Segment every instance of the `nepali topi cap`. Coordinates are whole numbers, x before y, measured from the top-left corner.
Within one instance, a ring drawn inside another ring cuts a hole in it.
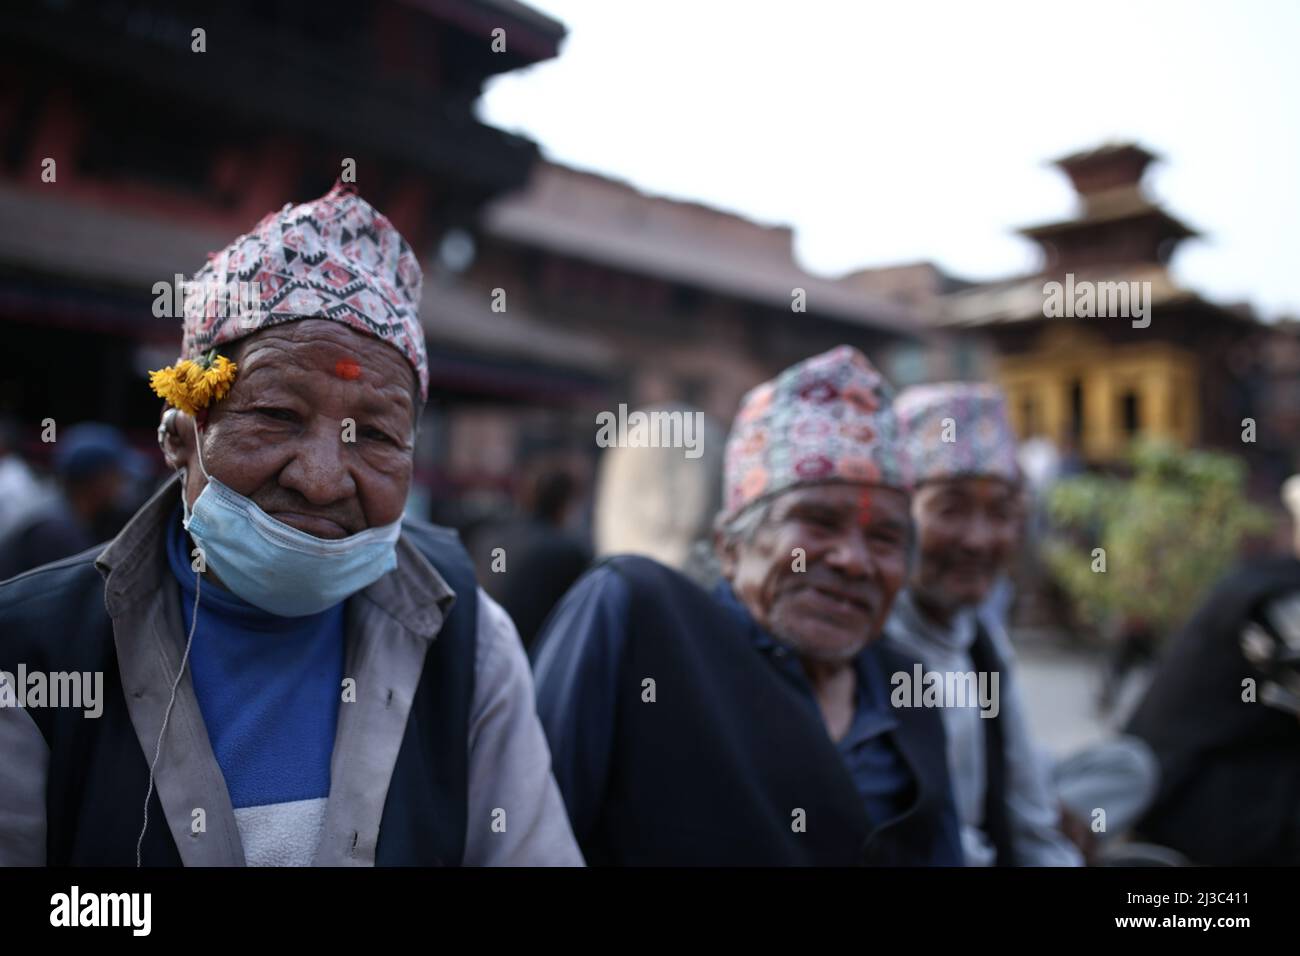
[[[216,252],[186,286],[181,360],[174,369],[164,370],[153,387],[167,398],[201,407],[226,392],[195,397],[184,385],[213,375],[217,347],[278,324],[309,318],[332,320],[388,343],[402,354],[416,374],[422,400],[428,394],[428,364],[424,334],[418,317],[423,275],[413,250],[389,220],[341,182],[321,198],[268,214],[252,230]],[[233,382],[233,365],[226,375]]]
[[[907,490],[911,485],[898,443],[898,423],[892,407],[893,389],[862,352],[848,346],[840,346],[783,370],[777,377],[752,389],[743,398],[728,439],[725,456],[723,521],[730,520],[754,503],[799,486],[838,481],[882,485]]]
[[[975,476],[1000,478],[1015,483],[1021,475],[1017,460],[1017,441],[1008,417],[1004,395],[996,386],[982,383],[950,382],[909,387],[900,393],[895,405],[902,429],[904,451],[914,478],[918,484],[930,480]]]

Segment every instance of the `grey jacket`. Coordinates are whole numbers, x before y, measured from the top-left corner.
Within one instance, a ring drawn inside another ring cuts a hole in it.
[[[1017,861],[1024,866],[1082,866],[1082,856],[1058,827],[1059,809],[1047,762],[1032,738],[1016,674],[1014,649],[1004,630],[986,614],[979,618],[993,641],[1003,667],[996,686],[996,711],[1004,726],[1007,816]],[[986,772],[983,719],[977,708],[946,706],[941,710],[947,738],[948,761],[961,822],[963,851],[968,866],[992,866],[997,852],[983,828]],[[974,672],[970,649],[975,639],[976,609],[960,611],[949,628],[934,623],[917,606],[909,590],[898,594],[884,633],[889,645],[921,662],[927,672],[962,673]]]
[[[340,709],[330,768],[330,790],[313,865],[372,865],[388,787],[427,648],[437,637],[454,592],[404,534],[397,543],[397,568],[347,601],[345,616],[346,669],[359,686],[386,686],[392,695],[363,694]],[[479,588],[475,658],[475,687],[470,716],[468,806],[464,861],[468,865],[579,865],[583,863],[551,771],[549,750],[536,714],[531,674],[524,651],[508,615]],[[178,482],[168,481],[94,560],[105,581],[105,605],[112,622],[121,680],[131,721],[147,761],[152,759],[186,638],[176,586],[165,557],[165,524],[175,504]],[[175,845],[185,865],[245,865],[245,857],[235,816],[187,670],[179,683],[155,773],[155,784]],[[48,745],[34,721],[22,707],[0,706],[0,752],[5,758],[0,780],[0,865],[41,865],[45,863]],[[206,808],[206,839],[196,840],[191,833],[191,807]],[[506,810],[507,827],[493,826],[498,808]]]

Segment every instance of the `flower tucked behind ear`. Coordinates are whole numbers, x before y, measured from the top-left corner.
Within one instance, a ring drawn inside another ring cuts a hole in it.
[[[211,350],[196,359],[178,361],[174,366],[150,372],[150,386],[158,395],[175,408],[192,415],[225,397],[233,384],[237,370],[237,364]]]

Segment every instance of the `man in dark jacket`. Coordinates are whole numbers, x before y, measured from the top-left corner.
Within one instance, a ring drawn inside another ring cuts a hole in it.
[[[647,557],[616,557],[599,566],[575,586],[547,625],[534,658],[539,712],[551,744],[556,775],[586,860],[594,864],[807,865],[961,865],[958,825],[945,763],[943,727],[935,710],[892,710],[888,675],[911,669],[912,661],[877,644],[895,594],[904,581],[911,537],[907,478],[899,460],[890,388],[860,352],[842,346],[792,367],[745,396],[726,450],[725,504],[716,546],[724,578],[711,593]]]
[[[477,587],[469,558],[452,532],[404,519],[419,411],[428,391],[428,361],[418,313],[422,275],[412,251],[388,220],[354,194],[338,188],[321,199],[273,214],[203,266],[187,293],[182,360],[150,377],[167,404],[158,436],[165,458],[178,471],[109,543],[0,584],[0,865],[283,865],[580,864],[534,710],[527,661],[508,616]]]
[[[1145,838],[1177,849],[1195,863],[1207,865],[1300,865],[1300,698],[1295,691],[1296,668],[1300,666],[1300,560],[1289,556],[1255,560],[1224,578],[1172,643],[1127,729],[1150,744],[1162,768],[1158,795],[1138,828]]]

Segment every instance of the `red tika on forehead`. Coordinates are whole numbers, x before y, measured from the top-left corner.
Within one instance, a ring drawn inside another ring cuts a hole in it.
[[[342,379],[351,381],[361,378],[361,370],[360,366],[356,361],[350,360],[339,360],[336,364],[334,369],[336,376]]]
[[[857,502],[858,509],[857,520],[859,527],[865,527],[870,523],[872,515],[873,499],[872,489],[868,488],[863,488],[859,496]]]

